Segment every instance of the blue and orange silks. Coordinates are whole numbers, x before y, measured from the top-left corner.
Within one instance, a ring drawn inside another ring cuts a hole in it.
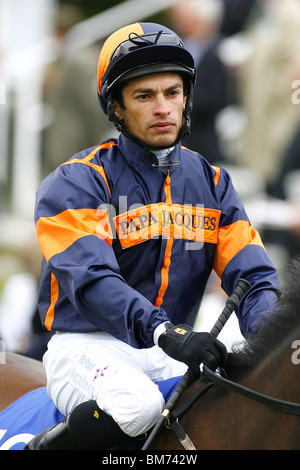
[[[83,151],[58,168],[46,178],[37,191],[35,218],[38,238],[44,257],[39,300],[39,307],[43,325],[49,330],[82,332],[104,330],[135,347],[151,347],[153,343],[153,331],[162,321],[193,324],[211,271],[215,270],[222,282],[223,289],[230,296],[240,276],[246,279],[253,285],[241,303],[237,313],[242,333],[246,336],[253,331],[262,314],[270,311],[277,300],[279,285],[277,273],[267,254],[258,233],[251,225],[239,198],[226,171],[212,166],[200,155],[177,144],[171,154],[172,162],[169,173],[165,174],[158,169],[156,157],[120,134],[119,139],[106,142],[94,148]]]

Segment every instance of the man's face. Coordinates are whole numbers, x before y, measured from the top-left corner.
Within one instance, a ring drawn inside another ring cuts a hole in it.
[[[149,146],[158,148],[170,146],[175,142],[181,127],[183,110],[185,105],[186,99],[184,95],[183,81],[180,75],[175,73],[159,73],[133,79],[123,88],[123,94],[124,110],[115,100],[113,103],[116,114],[119,119],[123,120],[129,133],[137,137]]]

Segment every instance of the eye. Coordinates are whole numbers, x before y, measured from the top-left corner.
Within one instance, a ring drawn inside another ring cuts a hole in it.
[[[168,92],[168,96],[178,96],[180,94],[180,90],[176,89],[174,90],[172,90]]]
[[[149,94],[140,94],[142,95],[138,95],[137,98],[140,100],[145,100],[149,98]]]

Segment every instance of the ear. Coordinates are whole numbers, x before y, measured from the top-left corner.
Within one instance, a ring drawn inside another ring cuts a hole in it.
[[[113,103],[113,108],[116,115],[119,120],[123,120],[122,110],[119,104],[116,100],[113,100],[112,105]]]

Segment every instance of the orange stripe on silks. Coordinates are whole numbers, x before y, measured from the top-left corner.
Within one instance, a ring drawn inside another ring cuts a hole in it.
[[[216,188],[219,182],[220,177],[220,173],[221,169],[219,167],[213,166],[212,167],[215,171],[216,172],[214,176],[215,187],[216,185]]]
[[[161,285],[154,305],[159,307],[162,305],[164,296],[168,286],[169,280],[169,269],[171,262],[171,254],[173,243],[174,238],[168,238],[167,243],[164,260],[162,269],[161,270]]]
[[[167,241],[167,243],[163,265],[161,271],[161,285],[154,305],[159,307],[162,305],[164,296],[168,286],[169,280],[169,269],[171,262],[171,253],[173,245],[174,240],[173,236],[170,236]],[[166,196],[166,203],[172,205],[171,190],[170,183],[171,185],[171,179],[168,171],[168,175],[165,181],[164,189]]]
[[[172,204],[171,191],[171,186],[170,188],[171,183],[171,179],[168,171],[168,175],[165,181],[164,188],[164,189],[166,196],[166,203],[168,204]]]
[[[265,248],[258,233],[250,224],[249,222],[240,220],[230,225],[222,227],[219,227],[217,248],[215,253],[214,262],[214,269],[219,277],[221,278],[225,268],[231,259],[240,251],[248,245],[257,245]]]
[[[58,300],[59,290],[58,282],[53,273],[51,273],[51,287],[50,285],[51,293],[51,301],[45,317],[44,325],[47,330],[51,331],[54,318],[54,308],[57,301]]]
[[[88,155],[84,158],[83,159],[75,158],[64,163],[61,166],[77,163],[84,164],[91,167],[97,171],[103,178],[107,186],[110,196],[112,196],[111,192],[105,172],[102,166],[100,165],[96,165],[90,162],[95,156],[96,152],[101,149],[108,149],[116,145],[116,143],[114,142],[108,142],[104,144],[102,144],[97,147]]]
[[[59,214],[52,217],[41,217],[38,221],[36,227],[38,240],[42,251],[47,261],[53,256],[64,251],[77,240],[88,235],[92,235],[97,236],[111,245],[113,237],[109,222],[108,212],[95,209],[68,209]]]
[[[96,148],[96,152],[98,149],[98,148],[103,149],[108,149],[114,146],[116,146],[116,143],[112,141],[111,141],[104,143],[100,145],[100,146]]]

